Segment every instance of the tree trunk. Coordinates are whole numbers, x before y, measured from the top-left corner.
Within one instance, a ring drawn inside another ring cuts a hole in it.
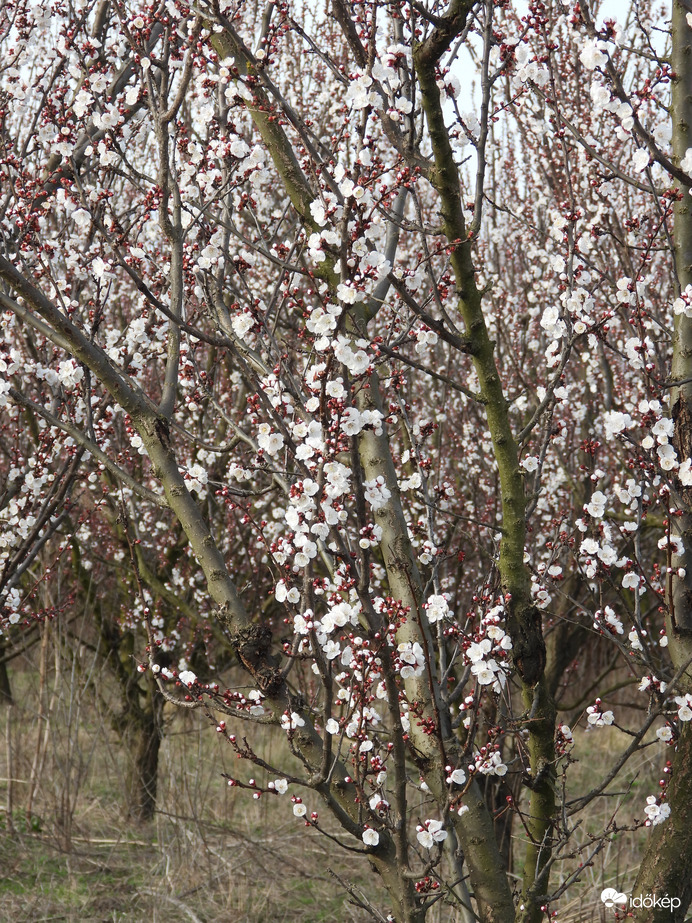
[[[132,712],[127,718],[128,722],[123,738],[127,752],[128,763],[126,779],[126,816],[136,824],[145,823],[153,818],[156,808],[157,786],[159,756],[162,737],[162,713],[163,699],[157,690],[151,690],[148,707],[135,716]]]
[[[678,907],[672,905],[643,907],[630,906],[635,921],[642,923],[684,923],[687,909],[692,901],[692,875],[690,871],[690,858],[692,854],[692,799],[690,795],[690,781],[692,777],[692,726],[688,723],[682,725],[682,731],[673,761],[673,770],[668,792],[668,801],[671,811],[669,819],[654,828],[645,858],[630,897],[636,901],[655,897],[660,900],[667,897],[680,902]]]
[[[684,723],[672,762],[672,774],[668,792],[668,803],[671,809],[670,817],[654,830],[631,897],[669,897],[680,901],[679,907],[632,907],[635,919],[641,923],[654,923],[665,920],[671,923],[682,923],[692,898],[692,727]],[[683,488],[684,510],[677,526],[685,547],[681,555],[673,555],[667,597],[668,609],[666,621],[670,653],[676,670],[686,667],[692,657],[692,491]],[[682,0],[674,0],[672,16],[672,66],[676,76],[672,83],[671,113],[673,149],[676,165],[681,161],[692,144],[692,30],[686,22],[686,10]],[[671,380],[681,384],[671,389],[671,408],[675,423],[674,442],[681,463],[692,453],[692,322],[683,312],[675,318]],[[683,198],[675,205],[674,228],[676,272],[681,292],[692,283],[692,212],[689,186],[680,189]],[[688,665],[676,692],[692,692],[692,672]]]
[[[13,699],[11,685],[6,660],[0,660],[0,705],[13,705]],[[4,656],[7,650],[7,646],[4,642],[0,647],[0,655]]]
[[[673,571],[669,588],[669,642],[674,663],[679,667],[692,654],[692,490],[683,488],[685,512],[676,525],[685,545],[683,554],[672,556]],[[672,38],[673,42],[672,64],[676,77],[673,81],[671,113],[674,160],[679,164],[692,144],[692,30],[686,22],[686,10],[681,0],[673,2]],[[681,384],[671,389],[671,405],[675,426],[674,443],[681,463],[690,456],[692,449],[692,336],[692,321],[683,313],[675,316],[671,380]],[[675,204],[674,223],[675,265],[680,290],[684,292],[692,282],[692,203],[689,186],[680,188],[681,200]],[[692,673],[687,670],[687,680],[692,686]]]
[[[13,832],[14,795],[14,756],[12,744],[12,735],[14,704],[6,662],[0,663],[0,706],[7,707],[6,722],[6,737],[5,741],[6,753],[7,779],[6,814],[7,831]],[[5,653],[7,645],[3,640],[0,650]]]

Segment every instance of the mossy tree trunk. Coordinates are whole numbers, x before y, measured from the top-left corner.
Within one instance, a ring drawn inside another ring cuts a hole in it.
[[[498,567],[507,605],[506,621],[526,713],[531,715],[527,745],[530,759],[531,789],[525,815],[526,826],[530,837],[524,860],[520,908],[515,918],[522,923],[536,923],[543,918],[539,897],[547,891],[555,801],[554,735],[556,711],[552,695],[545,682],[546,653],[541,616],[532,599],[530,574],[524,561],[527,501],[519,461],[519,453],[509,417],[509,406],[503,388],[482,304],[483,294],[477,286],[469,232],[464,218],[459,177],[444,116],[437,76],[439,61],[456,36],[462,32],[473,3],[460,1],[450,4],[447,14],[425,41],[415,47],[413,56],[434,159],[430,180],[440,198],[443,229],[450,244],[450,261],[455,279],[459,313],[462,318],[487,417],[500,484],[502,516],[502,534]],[[503,890],[496,883],[488,919],[503,906]],[[502,911],[506,920],[514,919],[514,908]],[[471,863],[470,877],[475,890],[478,882]]]
[[[632,908],[634,919],[641,923],[682,923],[692,898],[692,727],[684,723],[672,760],[672,769],[667,798],[671,810],[669,819],[655,827],[632,892],[635,897],[639,895],[678,898],[681,906],[673,910],[669,907]],[[683,672],[677,693],[692,692],[692,500],[692,490],[680,488],[684,502],[683,515],[675,521],[684,544],[684,553],[673,557],[668,590],[667,628],[670,652],[675,669]],[[674,0],[672,18],[672,65],[675,76],[672,85],[671,118],[675,164],[679,165],[687,150],[692,147],[692,29],[686,22],[687,11],[682,0]],[[692,454],[692,321],[683,313],[675,317],[671,380],[680,383],[671,390],[671,409],[675,424],[674,443],[681,462]],[[674,228],[676,273],[681,292],[692,283],[692,200],[689,187],[682,186],[680,201],[675,205]]]
[[[692,656],[692,489],[682,489],[684,501],[683,514],[676,523],[684,544],[683,554],[673,557],[673,572],[669,588],[669,628],[671,655],[678,668]],[[686,7],[681,0],[674,0],[672,29],[673,43],[672,67],[676,76],[673,81],[671,113],[674,157],[678,165],[692,145],[692,28],[686,22]],[[681,462],[692,454],[692,320],[683,313],[676,316],[673,337],[671,408],[675,424],[674,441]],[[682,292],[692,284],[692,200],[689,187],[682,186],[674,214],[675,265],[679,287]],[[692,671],[687,671],[687,683],[692,685]]]
[[[653,829],[645,857],[631,893],[632,897],[649,897],[677,899],[680,903],[676,909],[670,906],[634,907],[630,908],[633,918],[638,923],[682,923],[686,919],[687,909],[692,901],[692,800],[690,791],[692,778],[692,728],[689,723],[683,725],[673,761],[673,773],[668,790],[668,801],[671,811],[670,818]]]
[[[122,737],[127,751],[128,767],[126,779],[126,799],[125,804],[127,817],[136,823],[146,823],[152,819],[156,809],[157,787],[160,749],[163,737],[163,728],[162,723],[164,698],[150,679],[146,703],[142,706],[138,706],[129,713],[127,727]]]

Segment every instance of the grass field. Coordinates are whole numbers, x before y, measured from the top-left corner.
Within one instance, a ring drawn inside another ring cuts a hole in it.
[[[232,761],[223,755],[214,731],[186,715],[169,717],[169,737],[164,741],[160,771],[159,810],[153,822],[132,828],[121,819],[122,769],[115,745],[103,728],[94,736],[94,728],[81,728],[73,754],[79,786],[55,753],[47,753],[30,817],[25,808],[30,768],[24,756],[31,742],[31,724],[22,735],[14,726],[14,757],[13,810],[0,818],[0,921],[99,921],[233,921],[251,923],[262,921],[357,921],[368,919],[361,910],[349,904],[346,892],[327,868],[324,839],[292,816],[290,801],[267,797],[256,803],[245,792],[227,787],[219,767]],[[337,851],[332,868],[343,879],[373,895],[373,882],[364,863]],[[7,800],[8,774],[3,773],[1,785]],[[88,742],[90,760],[85,764],[84,744]]]
[[[347,892],[363,893],[386,917],[387,897],[365,861],[340,849],[293,816],[289,799],[266,796],[254,802],[249,793],[227,785],[221,773],[252,775],[252,767],[238,762],[234,754],[199,712],[183,712],[167,705],[159,772],[158,810],[153,821],[137,827],[123,822],[125,759],[119,739],[102,713],[83,671],[55,666],[40,689],[37,671],[28,663],[11,675],[15,705],[0,707],[0,738],[4,741],[0,766],[0,920],[14,923],[140,921],[227,923],[359,923],[372,919]],[[559,923],[605,923],[614,917],[599,901],[602,888],[611,885],[627,892],[633,881],[648,831],[622,831],[584,872],[582,879],[556,905]],[[662,746],[650,747],[631,762],[613,798],[593,801],[572,841],[586,855],[593,838],[609,823],[618,805],[617,821],[623,828],[642,815],[647,794],[655,792],[665,756]],[[580,760],[572,767],[568,795],[590,789],[629,741],[616,727],[575,732]],[[275,738],[259,729],[261,755],[270,761],[286,758]],[[441,902],[430,912],[430,923],[456,923],[455,914]],[[555,865],[553,888],[574,870],[579,858]],[[313,794],[301,792],[310,812],[322,808]],[[515,840],[516,868],[521,864],[521,842]],[[329,829],[330,818],[320,810],[320,822]]]
[[[293,816],[289,797],[254,800],[247,792],[228,786],[222,772],[253,774],[247,763],[241,769],[233,752],[200,713],[187,713],[166,705],[164,738],[160,755],[157,813],[151,822],[136,826],[123,821],[125,757],[118,737],[100,710],[88,672],[57,660],[41,688],[38,672],[30,662],[12,673],[14,705],[0,707],[0,738],[4,743],[0,765],[0,920],[17,922],[64,921],[87,923],[162,921],[258,923],[262,921],[354,921],[368,920],[329,869],[354,888],[367,888],[369,898],[386,908],[386,899],[364,863],[350,853],[336,850],[331,863],[325,860],[326,839]],[[271,760],[274,738],[262,730],[262,755]],[[319,810],[308,794],[305,798],[311,810]],[[330,819],[321,812],[320,821],[328,825]]]

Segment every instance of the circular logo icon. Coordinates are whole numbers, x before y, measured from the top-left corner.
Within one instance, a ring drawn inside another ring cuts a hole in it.
[[[601,899],[606,907],[613,907],[617,905],[627,905],[627,897],[624,893],[620,892],[613,888],[606,888],[601,893]]]

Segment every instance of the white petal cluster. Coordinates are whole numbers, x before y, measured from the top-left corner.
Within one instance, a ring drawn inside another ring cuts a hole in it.
[[[297,728],[305,725],[305,721],[296,711],[289,713],[284,713],[281,718],[281,727],[286,731],[291,731]]]
[[[382,422],[385,416],[377,409],[372,410],[368,409],[361,411],[352,406],[345,409],[341,419],[340,428],[348,437],[356,435],[366,428],[372,427],[376,435],[382,434]]]
[[[440,843],[444,841],[448,835],[443,826],[443,822],[433,819],[429,819],[424,821],[422,825],[417,825],[417,840],[424,848],[431,849],[436,843]]]
[[[395,664],[402,679],[406,679],[418,676],[422,674],[425,666],[425,659],[424,652],[421,646],[418,642],[402,642],[397,647],[398,664]]]
[[[427,600],[424,607],[429,622],[433,624],[451,616],[446,597],[438,594],[433,594]]]
[[[364,830],[362,835],[362,839],[365,845],[368,846],[374,847],[378,845],[380,837],[378,832],[373,829],[368,827]]]
[[[589,503],[584,505],[584,509],[591,517],[599,519],[604,516],[607,499],[606,495],[601,491],[595,491],[592,495]]]
[[[671,815],[670,807],[666,802],[659,803],[655,795],[651,795],[647,797],[647,804],[644,811],[647,816],[646,826],[655,826],[665,821]]]
[[[634,425],[634,421],[629,413],[625,413],[611,410],[604,413],[602,417],[606,439],[610,440],[615,436],[628,429]]]
[[[614,716],[613,712],[609,710],[605,711],[601,709],[600,704],[587,707],[587,721],[590,726],[601,727],[612,725],[614,721]]]
[[[374,511],[378,510],[387,504],[391,497],[391,492],[386,485],[385,479],[382,475],[376,478],[363,483],[365,499],[371,506]]]
[[[368,74],[357,74],[350,81],[345,97],[345,102],[350,104],[354,110],[359,110],[364,109],[370,106],[376,107],[381,104],[381,98],[373,86],[373,78]]]
[[[685,722],[692,720],[692,695],[688,693],[683,696],[675,696],[675,702],[678,707],[678,717],[680,721]]]
[[[603,67],[607,61],[607,56],[605,52],[606,47],[604,42],[595,40],[587,40],[580,54],[580,60],[587,70],[592,71],[599,67]]]
[[[594,616],[594,628],[608,632],[614,635],[618,634],[623,635],[623,625],[611,607],[606,605],[603,610],[598,610]]]
[[[271,427],[266,423],[262,423],[258,428],[258,434],[257,441],[258,447],[271,457],[276,456],[282,449],[284,445],[284,436],[280,433],[272,432]]]
[[[356,377],[366,372],[370,365],[370,360],[364,349],[367,345],[366,341],[359,341],[355,344],[340,335],[333,344],[334,355],[337,360],[347,367],[351,375]],[[356,347],[355,352],[353,348],[354,344]]]
[[[502,759],[501,755],[498,751],[494,751],[487,755],[482,753],[476,755],[475,760],[475,771],[485,775],[494,775],[502,777],[507,773],[507,768]]]

